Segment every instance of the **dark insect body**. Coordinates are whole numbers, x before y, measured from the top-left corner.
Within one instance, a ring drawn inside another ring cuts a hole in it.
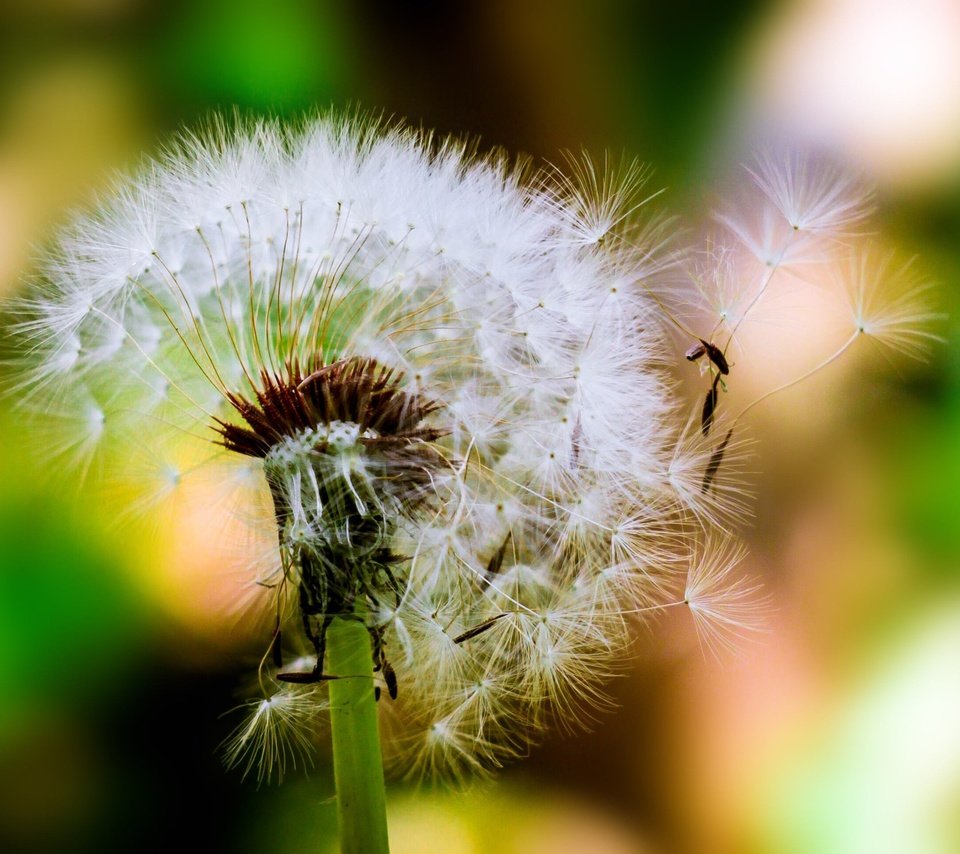
[[[694,362],[706,355],[711,363],[716,367],[720,374],[725,376],[729,374],[729,365],[723,352],[718,346],[702,338],[686,352],[685,357],[688,361]]]

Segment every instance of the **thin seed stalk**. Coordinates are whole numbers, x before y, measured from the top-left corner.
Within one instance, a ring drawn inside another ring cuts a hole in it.
[[[368,630],[361,620],[334,618],[326,634],[327,673],[338,676],[329,683],[333,758],[342,854],[385,854],[389,851],[386,815],[385,786],[374,689],[372,647]]]

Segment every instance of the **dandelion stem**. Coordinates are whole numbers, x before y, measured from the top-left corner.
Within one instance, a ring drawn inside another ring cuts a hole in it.
[[[331,722],[334,769],[342,854],[385,854],[388,850],[384,778],[374,689],[372,648],[369,633],[364,623],[356,619],[335,618],[326,634],[326,656],[328,672],[342,678],[330,680]]]

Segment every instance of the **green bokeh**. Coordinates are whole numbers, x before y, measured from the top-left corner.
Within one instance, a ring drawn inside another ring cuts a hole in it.
[[[284,113],[328,103],[341,91],[346,50],[343,35],[337,23],[334,4],[318,4],[303,0],[289,0],[276,4],[247,0],[212,0],[202,3],[181,5],[179,14],[170,19],[167,39],[155,41],[153,61],[158,72],[157,82],[168,87],[173,97],[182,102]]]
[[[0,697],[0,741],[5,731],[15,730],[33,710],[112,702],[120,689],[126,670],[140,653],[150,630],[146,607],[120,571],[118,565],[65,503],[62,507],[46,494],[35,492],[8,477],[0,509]]]

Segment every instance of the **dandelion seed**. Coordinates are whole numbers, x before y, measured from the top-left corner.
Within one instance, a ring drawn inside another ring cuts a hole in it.
[[[726,433],[723,439],[711,454],[705,470],[701,487],[701,492],[706,493],[710,491],[711,487],[723,461],[725,453],[733,434],[733,428],[730,428]]]
[[[866,250],[852,256],[849,260],[843,281],[849,300],[853,324],[856,331],[893,352],[899,352],[916,359],[922,359],[934,343],[943,339],[930,330],[930,325],[942,317],[928,308],[930,285],[915,272],[912,263],[898,264],[892,254]]]
[[[704,436],[708,435],[714,420],[715,413],[718,403],[718,386],[722,375],[718,372],[715,376],[710,388],[707,392],[702,406],[701,415],[701,431]]]
[[[755,582],[733,575],[746,553],[742,545],[708,537],[690,568],[684,590],[684,601],[694,619],[703,646],[716,655],[721,651],[735,651],[742,642],[761,630],[764,605],[760,586]]]
[[[324,708],[324,702],[311,692],[299,692],[292,689],[283,689],[269,697],[245,704],[246,720],[237,726],[225,743],[225,760],[228,766],[242,768],[243,777],[253,773],[261,784],[275,775],[282,780],[287,771],[301,765],[305,767],[311,764],[314,750],[313,738],[317,719]]]
[[[649,167],[624,158],[615,165],[607,154],[601,167],[587,156],[579,157],[569,155],[564,159],[566,168],[554,167],[550,176],[563,195],[565,200],[557,209],[557,213],[566,224],[569,235],[565,239],[573,244],[594,245],[603,241],[630,222],[635,212],[658,196],[663,190],[656,190],[646,195],[642,194],[650,179],[652,171]],[[548,199],[554,195],[555,189],[548,184],[546,188]]]
[[[864,222],[871,209],[871,192],[856,176],[823,158],[816,158],[795,148],[778,146],[758,154],[755,165],[746,168],[759,188],[775,206],[793,230],[827,234],[832,237],[849,234]]]

